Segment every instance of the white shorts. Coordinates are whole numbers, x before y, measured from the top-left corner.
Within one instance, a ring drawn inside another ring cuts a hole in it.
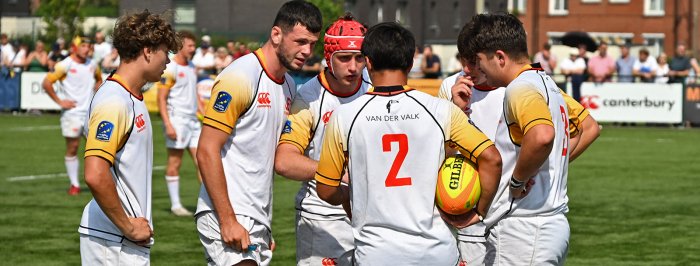
[[[492,229],[487,239],[486,246],[485,263],[488,265],[564,265],[568,249],[570,230],[568,221],[564,213],[551,216],[519,217],[507,217],[497,223]]]
[[[104,239],[86,235],[84,234],[80,234],[80,252],[82,265],[150,265],[150,249],[145,247],[139,246],[129,241],[123,241],[122,243],[110,241]]]
[[[84,128],[87,116],[85,115],[79,115],[67,113],[62,113],[60,120],[62,135],[67,138],[78,138],[82,136],[84,131]]]
[[[234,265],[244,260],[251,260],[262,266],[269,265],[272,255],[270,248],[271,238],[271,233],[267,227],[247,216],[240,215],[236,215],[237,220],[249,233],[251,244],[255,244],[259,247],[253,251],[243,253],[225,244],[221,239],[220,228],[217,216],[212,210],[198,214],[196,218],[196,224],[200,240],[204,247],[206,262],[210,265]]]
[[[173,140],[165,136],[167,148],[175,149],[196,148],[198,145],[198,141],[200,136],[201,130],[201,124],[199,120],[195,118],[190,118],[174,115],[170,115],[170,122],[175,130],[177,135],[177,139]],[[164,132],[165,135],[165,129]]]
[[[297,227],[296,226],[297,265],[329,265],[329,260],[333,261],[338,265],[351,265],[354,249],[354,240],[352,227],[348,218],[337,220],[317,220],[306,218],[297,213],[296,219]]]

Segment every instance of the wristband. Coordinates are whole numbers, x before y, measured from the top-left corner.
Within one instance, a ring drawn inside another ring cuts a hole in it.
[[[514,189],[518,189],[524,186],[526,182],[524,181],[517,180],[513,175],[510,180],[510,188]]]
[[[483,215],[481,215],[476,207],[475,206],[474,211],[481,223],[482,221],[483,223],[484,219]]]

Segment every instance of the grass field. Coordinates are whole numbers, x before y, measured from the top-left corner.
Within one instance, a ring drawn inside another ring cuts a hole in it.
[[[567,265],[700,265],[700,196],[696,194],[700,185],[700,131],[695,129],[680,130],[676,129],[635,127],[619,128],[606,126],[597,142],[580,158],[571,165],[569,179],[570,212],[568,216],[572,230]],[[92,198],[86,189],[79,197],[71,197],[66,194],[68,183],[63,164],[64,143],[59,131],[57,115],[31,116],[14,116],[0,113],[0,254],[0,265],[78,265],[80,261],[77,229],[84,205]],[[153,202],[156,242],[152,250],[152,265],[201,265],[205,263],[193,219],[172,216],[169,211],[170,206],[164,179],[165,150],[160,120],[153,114],[155,157]],[[293,265],[295,253],[294,234],[294,196],[300,184],[277,177],[275,183],[273,233],[279,247],[273,257],[273,265]],[[194,209],[199,188],[191,161],[186,159],[181,174],[181,193],[184,204],[190,209]]]

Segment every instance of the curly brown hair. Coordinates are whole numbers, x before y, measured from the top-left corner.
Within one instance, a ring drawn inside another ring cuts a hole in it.
[[[166,45],[167,49],[174,52],[180,51],[181,43],[180,39],[166,19],[161,15],[151,13],[147,9],[142,12],[133,14],[129,14],[121,16],[115,25],[113,32],[113,45],[117,50],[122,62],[128,62],[136,59],[140,54],[143,48],[157,49],[160,45]]]

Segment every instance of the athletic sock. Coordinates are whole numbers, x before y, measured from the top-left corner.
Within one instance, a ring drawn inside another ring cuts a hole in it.
[[[67,156],[63,159],[65,159],[65,165],[70,182],[72,186],[80,187],[79,178],[78,179],[79,165],[79,161],[77,157],[78,156],[68,157]]]
[[[167,176],[166,174],[165,179],[166,180],[172,207],[177,207],[181,206],[179,194],[179,176]]]

